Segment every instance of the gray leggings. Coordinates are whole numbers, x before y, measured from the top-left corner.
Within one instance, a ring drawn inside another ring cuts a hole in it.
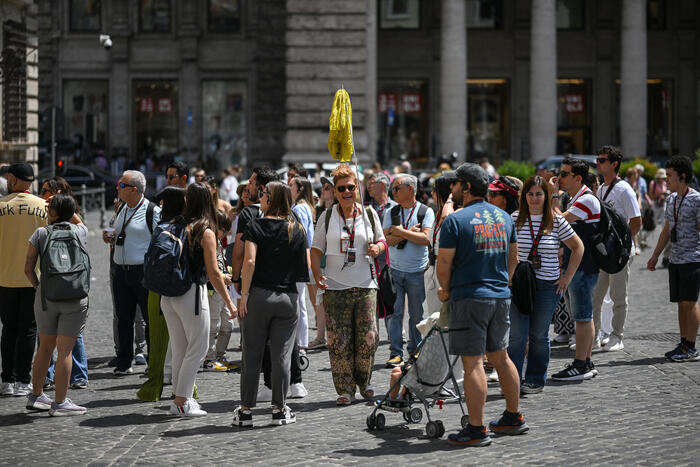
[[[247,304],[248,313],[240,322],[243,346],[243,360],[241,380],[241,392],[242,406],[255,408],[261,368],[266,344],[269,340],[271,362],[272,403],[279,407],[284,407],[290,382],[290,366],[292,351],[295,343],[297,323],[299,318],[297,306],[297,293],[288,293],[276,292],[252,286]]]

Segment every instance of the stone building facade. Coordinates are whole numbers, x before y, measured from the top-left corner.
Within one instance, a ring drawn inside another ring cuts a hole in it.
[[[361,159],[387,161],[405,157],[419,165],[432,163],[440,154],[456,152],[460,158],[539,159],[558,153],[590,153],[603,144],[620,144],[627,155],[663,156],[694,151],[700,144],[700,3],[691,0],[420,0],[39,0],[40,70],[40,110],[56,106],[60,115],[60,135],[66,147],[94,153],[101,150],[137,158],[154,155],[217,162],[221,165],[267,161],[278,165],[282,160],[327,161],[327,124],[333,95],[342,85],[352,98],[356,150]],[[114,45],[108,51],[99,44],[99,33],[109,33]]]
[[[0,3],[0,121],[0,162],[6,163],[24,161],[35,164],[37,160],[38,122],[38,73],[37,28],[36,7],[32,0],[5,0]]]

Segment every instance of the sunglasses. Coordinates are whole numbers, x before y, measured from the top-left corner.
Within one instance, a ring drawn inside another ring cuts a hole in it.
[[[570,173],[572,172],[565,171],[561,171],[559,177],[560,178],[564,178],[572,174]]]
[[[397,193],[401,188],[405,184],[400,184],[393,187],[392,186],[392,191],[393,193]]]
[[[354,192],[356,188],[356,185],[352,184],[346,184],[348,185],[340,186],[336,187],[336,188],[339,193],[343,193],[347,190],[351,192]]]
[[[604,164],[605,162],[609,162],[609,159],[607,158],[600,157],[596,159],[596,162],[599,164]]]
[[[118,182],[117,185],[118,187],[123,189],[127,187],[134,187],[136,186],[132,185],[122,182]]]
[[[170,180],[179,178],[179,175],[175,174],[172,174],[168,176],[167,179]]]

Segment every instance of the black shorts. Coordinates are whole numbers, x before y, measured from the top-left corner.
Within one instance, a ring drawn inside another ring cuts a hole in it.
[[[677,264],[671,263],[669,266],[669,279],[670,301],[674,303],[681,302],[697,302],[700,294],[700,262]]]

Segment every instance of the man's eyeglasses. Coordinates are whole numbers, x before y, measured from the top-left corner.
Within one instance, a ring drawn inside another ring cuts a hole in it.
[[[352,184],[349,184],[345,185],[336,187],[339,193],[344,193],[347,189],[347,191],[354,192],[356,188],[356,185]]]
[[[598,157],[596,160],[597,163],[600,164],[604,164],[605,162],[609,162],[609,159],[607,158],[602,157]]]
[[[118,187],[123,189],[127,187],[132,187],[136,188],[134,187],[136,186],[132,185],[122,182],[118,182],[117,185]]]

